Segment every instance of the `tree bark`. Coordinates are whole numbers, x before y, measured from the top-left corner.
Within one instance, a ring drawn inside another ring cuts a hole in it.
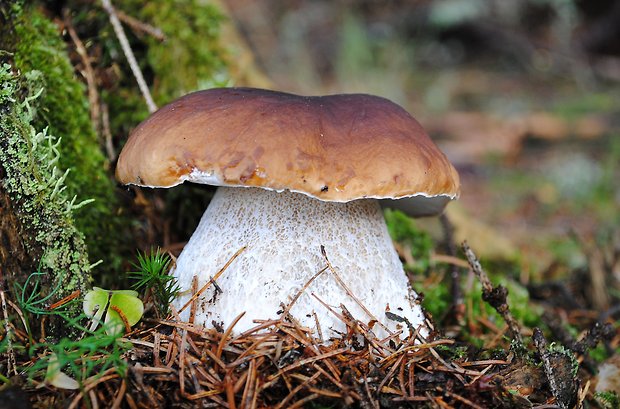
[[[23,236],[20,222],[9,194],[0,183],[0,289],[9,290],[12,283],[22,280],[22,272],[34,269],[34,261],[31,256],[26,250],[23,240]],[[4,169],[0,164],[0,180],[5,180],[6,174]]]

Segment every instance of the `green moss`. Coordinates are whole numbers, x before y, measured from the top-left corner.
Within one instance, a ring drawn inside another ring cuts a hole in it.
[[[2,182],[2,187],[8,194],[17,210],[24,233],[24,242],[29,251],[35,253],[40,260],[40,271],[45,273],[50,288],[61,282],[58,299],[76,290],[84,290],[88,284],[90,273],[90,266],[83,237],[73,223],[72,215],[75,210],[83,206],[87,202],[77,202],[64,187],[68,174],[59,168],[59,139],[51,135],[47,129],[37,130],[34,126],[35,104],[42,93],[42,89],[33,96],[23,91],[33,87],[33,82],[40,78],[40,74],[32,72],[20,77],[14,75],[9,64],[3,64],[0,70],[0,109],[3,113],[0,117],[0,158],[5,176]],[[28,272],[22,272],[22,276]]]
[[[425,288],[421,288],[414,283],[413,286],[416,290],[424,293],[423,305],[424,309],[430,313],[437,321],[446,314],[452,303],[449,287],[446,281],[444,281],[436,283],[436,285],[432,285]]]
[[[14,16],[12,23],[17,41],[11,48],[15,69],[21,72],[30,72],[35,70],[40,73],[37,86],[44,86],[44,92],[41,94],[33,124],[36,129],[49,128],[49,132],[63,140],[58,148],[59,152],[58,167],[62,170],[71,169],[71,177],[67,179],[65,184],[68,198],[77,195],[95,199],[94,203],[75,212],[75,225],[85,235],[87,244],[94,259],[104,259],[108,267],[112,269],[118,267],[120,259],[115,253],[115,248],[119,247],[119,239],[122,229],[120,220],[116,217],[112,217],[116,212],[118,205],[114,192],[115,185],[107,172],[109,165],[100,148],[99,141],[90,121],[89,109],[83,84],[75,77],[73,68],[67,55],[58,27],[32,7],[23,7],[23,10]]]
[[[146,34],[139,38],[129,29],[125,30],[133,50],[151,89],[155,102],[160,106],[192,91],[229,84],[229,78],[226,66],[226,53],[219,40],[220,24],[224,18],[223,14],[213,5],[200,0],[157,0],[146,3],[138,0],[126,0],[121,7],[124,12],[160,29],[166,38],[163,42]],[[92,15],[84,13],[82,23],[100,25],[98,32],[99,38],[104,46],[106,65],[117,65],[121,67],[119,81],[115,87],[101,93],[110,108],[111,127],[114,133],[125,135],[142,120],[148,116],[148,111],[114,33],[111,28],[106,15],[102,21],[93,21]]]
[[[66,52],[67,47],[58,28],[52,21],[54,14],[62,9],[71,10],[71,21],[78,35],[94,56],[92,63],[97,75],[101,102],[108,106],[111,130],[117,150],[121,148],[130,130],[149,114],[106,13],[96,3],[67,0],[54,5],[47,2],[18,2],[0,7],[1,16],[8,24],[0,24],[0,48],[9,51],[12,65],[18,72],[41,72],[31,83],[34,89],[45,88],[39,99],[34,122],[35,129],[49,128],[50,133],[62,139],[58,166],[60,170],[72,169],[65,183],[68,197],[76,195],[95,199],[94,203],[76,211],[74,215],[77,228],[83,233],[93,260],[103,259],[104,273],[120,271],[122,262],[136,251],[130,237],[135,224],[130,223],[116,196],[113,172],[91,123],[85,87],[77,76]],[[116,6],[122,11],[162,30],[167,40],[163,42],[125,27],[130,43],[157,103],[161,105],[183,94],[197,89],[226,84],[228,80],[224,50],[219,40],[219,29],[223,16],[217,8],[200,0],[182,1],[157,0],[146,4],[136,0],[130,0]]]
[[[552,112],[568,120],[574,120],[589,114],[612,113],[619,108],[618,103],[618,95],[614,95],[614,90],[607,89],[603,92],[585,93],[572,96],[563,96],[554,103],[550,108]]]
[[[430,267],[430,257],[434,244],[432,239],[428,233],[416,227],[415,222],[401,211],[389,209],[385,209],[384,215],[390,236],[394,240],[406,245],[406,249],[410,249],[412,258],[416,261],[411,265],[406,265],[405,268],[410,271],[417,272],[424,272]]]
[[[146,39],[148,44],[147,60],[159,80],[154,85],[154,93],[160,103],[167,103],[170,99],[200,89],[221,85],[228,80],[224,58],[225,53],[219,42],[220,24],[224,16],[214,5],[198,0],[151,1],[146,4],[142,1],[134,0],[125,2],[125,6],[138,10],[141,18],[152,23],[163,31],[166,36],[166,42],[162,43],[150,37]]]
[[[428,233],[416,227],[415,221],[408,217],[402,212],[387,209],[384,213],[389,232],[393,240],[405,245],[411,252],[416,264],[404,266],[409,270],[416,272],[420,275],[427,272],[431,266],[430,257],[434,244]],[[486,262],[485,267],[494,285],[502,285],[508,289],[508,304],[514,317],[523,324],[529,327],[540,326],[541,322],[542,309],[530,303],[528,290],[515,281],[508,278],[511,274],[515,276],[521,267],[515,262],[497,263],[490,263]],[[504,326],[503,319],[487,302],[482,300],[482,286],[477,279],[469,288],[462,283],[461,287],[464,291],[465,303],[471,309],[465,318],[473,317],[474,322],[468,324],[464,328],[479,326],[476,317],[484,316],[491,322],[497,323],[498,327]],[[415,289],[424,293],[423,307],[436,319],[444,316],[452,304],[452,296],[449,286],[449,281],[445,279],[432,285],[420,288],[413,283]],[[471,337],[471,343],[482,347],[482,340]],[[501,275],[492,273],[502,271]],[[439,272],[439,266],[434,269]]]

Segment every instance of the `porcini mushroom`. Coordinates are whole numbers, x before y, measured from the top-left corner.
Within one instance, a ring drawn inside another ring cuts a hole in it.
[[[195,322],[206,325],[221,324],[228,327],[241,312],[246,312],[234,329],[240,332],[252,327],[255,319],[276,318],[276,312],[302,290],[290,312],[302,325],[313,328],[318,322],[324,336],[334,335],[328,330],[343,331],[344,325],[323,303],[339,311],[341,303],[360,321],[369,322],[376,318],[382,332],[395,330],[400,324],[387,318],[386,310],[407,319],[415,328],[423,326],[424,316],[388,234],[379,201],[405,209],[413,216],[438,214],[459,192],[458,174],[442,152],[433,143],[416,120],[401,107],[383,98],[361,94],[309,97],[249,88],[224,88],[196,92],[185,96],[160,109],[134,129],[120,155],[116,172],[121,183],[152,187],[171,187],[187,181],[219,186],[198,227],[178,258],[173,273],[183,290],[189,290],[194,276],[198,277],[198,289],[211,279],[239,248],[246,248],[216,281],[223,294],[216,294],[214,285],[199,297]],[[336,274],[327,270],[303,289],[311,277],[327,264],[321,249],[323,245]],[[192,295],[187,293],[175,301],[178,308]]]

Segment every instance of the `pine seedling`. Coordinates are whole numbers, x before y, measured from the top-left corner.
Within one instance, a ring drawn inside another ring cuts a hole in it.
[[[20,309],[37,317],[48,315],[59,316],[71,325],[78,329],[83,330],[83,328],[74,320],[70,316],[71,307],[77,302],[76,298],[71,299],[64,303],[60,306],[52,308],[50,304],[52,298],[58,294],[63,281],[64,273],[60,274],[57,284],[45,296],[42,290],[43,286],[41,282],[42,276],[46,276],[49,273],[41,271],[40,267],[38,271],[31,273],[23,284],[15,283],[15,291]],[[31,343],[34,342],[27,313],[22,318],[25,329]]]
[[[130,273],[131,278],[138,281],[132,286],[136,290],[141,290],[146,294],[149,290],[153,297],[154,304],[158,312],[161,316],[165,316],[169,313],[170,304],[180,291],[180,287],[177,283],[176,279],[168,274],[171,260],[169,256],[158,249],[156,250],[151,249],[150,254],[138,252],[138,262],[133,265],[138,270]]]

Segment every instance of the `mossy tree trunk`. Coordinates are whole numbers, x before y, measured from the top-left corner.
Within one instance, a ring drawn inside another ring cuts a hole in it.
[[[23,240],[23,230],[11,197],[7,191],[0,184],[0,281],[4,290],[6,283],[18,281],[22,279],[22,271],[29,271],[36,267],[33,258],[26,250],[26,246]],[[0,163],[0,180],[4,180],[7,176],[5,171]]]
[[[50,133],[61,140],[58,149],[58,168],[63,171],[72,169],[65,182],[67,196],[71,198],[75,195],[80,199],[94,199],[93,203],[73,212],[72,216],[79,231],[83,233],[93,260],[102,259],[110,271],[119,270],[121,263],[121,258],[117,250],[129,241],[129,231],[122,217],[115,217],[119,212],[120,204],[115,192],[115,184],[109,172],[110,165],[101,148],[100,142],[91,120],[86,88],[77,75],[67,53],[67,45],[63,39],[61,29],[32,2],[17,1],[10,4],[1,3],[3,20],[0,30],[0,50],[7,51],[11,55],[3,57],[10,62],[15,71],[21,73],[38,72],[36,80],[27,85],[31,94],[43,89],[35,104],[39,107],[33,117],[33,125],[38,131],[48,127]]]
[[[90,275],[90,266],[83,237],[73,224],[72,211],[76,206],[75,201],[67,198],[63,191],[63,183],[67,174],[59,172],[56,163],[58,159],[57,144],[55,138],[44,131],[36,131],[32,124],[32,110],[30,96],[22,100],[19,95],[21,82],[8,63],[0,67],[0,109],[2,113],[0,121],[0,200],[2,204],[0,252],[2,289],[15,293],[13,297],[26,315],[36,309],[43,311],[69,294],[86,291]],[[52,318],[44,331],[55,338],[66,333],[61,321]],[[77,315],[80,306],[74,305],[66,311],[71,316]],[[30,329],[41,328],[33,323]]]
[[[76,227],[73,219],[74,211],[86,204],[67,194],[66,183],[71,174],[60,167],[60,138],[48,132],[48,128],[37,121],[51,108],[63,109],[42,104],[51,77],[63,75],[62,67],[56,65],[48,66],[49,70],[28,70],[26,64],[20,64],[20,42],[25,40],[18,34],[24,27],[16,27],[18,23],[24,24],[24,9],[18,4],[1,2],[0,7],[0,49],[6,50],[0,56],[0,282],[3,290],[11,292],[25,316],[37,309],[45,314],[51,305],[68,295],[85,292],[90,283],[90,264],[83,236]],[[40,329],[54,339],[71,332],[57,316],[45,321],[43,329],[38,321],[30,324],[34,337],[40,336]],[[65,81],[65,91],[78,83],[69,70],[69,75],[54,81]],[[65,307],[67,316],[74,317],[80,313],[80,306],[74,303]],[[39,37],[37,47],[45,42]],[[52,54],[54,50],[45,51]]]
[[[118,152],[130,130],[149,114],[105,13],[98,2],[63,0],[54,2],[0,0],[0,64],[9,64],[2,72],[0,91],[0,269],[2,288],[13,291],[15,283],[21,284],[35,271],[42,269],[45,292],[53,291],[60,282],[59,290],[46,304],[87,286],[91,275],[89,262],[104,260],[97,272],[96,285],[121,289],[129,285],[120,273],[128,268],[136,249],[162,244],[166,215],[159,209],[154,216],[117,188],[113,179],[114,155],[105,154],[103,139],[96,134],[99,127],[108,129],[107,135]],[[164,41],[127,26],[127,36],[157,103],[161,105],[185,93],[213,86],[231,84],[228,72],[229,56],[220,39],[220,24],[226,19],[217,7],[201,0],[154,0],[146,3],[136,0],[114,3],[120,10],[162,30]],[[199,221],[208,193],[185,188],[174,193],[146,192],[147,202],[154,195],[165,197],[174,214],[169,240],[183,241]],[[109,112],[109,123],[92,123],[88,96],[94,83],[99,96],[95,103]],[[76,40],[63,35],[71,26],[82,40],[88,59],[78,52]],[[86,63],[91,64],[94,78],[88,91],[80,76]],[[83,207],[76,205],[85,199],[96,200]]]

